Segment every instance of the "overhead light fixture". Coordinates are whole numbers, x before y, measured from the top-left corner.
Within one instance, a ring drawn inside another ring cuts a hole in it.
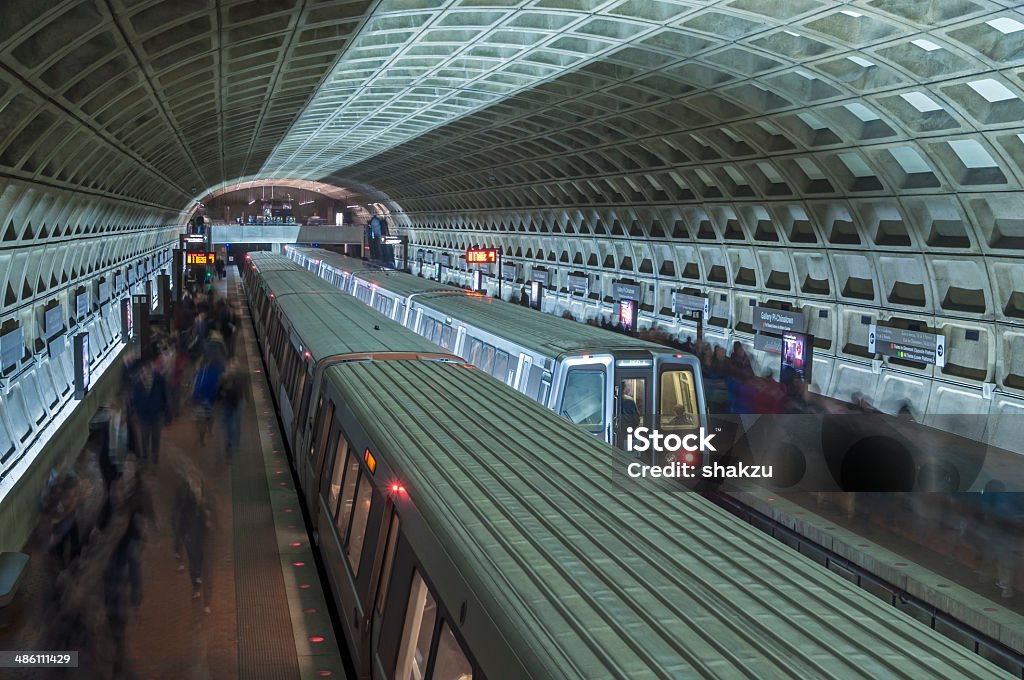
[[[299,202],[299,204],[300,206],[310,204],[316,202],[312,200],[307,200],[309,201]]]
[[[347,208],[354,208],[359,207],[358,205],[348,205]]]
[[[249,201],[248,205],[253,205],[255,203],[255,199],[253,199]]]

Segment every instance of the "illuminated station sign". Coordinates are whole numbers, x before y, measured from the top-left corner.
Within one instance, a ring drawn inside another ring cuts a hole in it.
[[[199,252],[186,252],[186,265],[213,265],[215,260],[215,253]]]
[[[467,264],[485,264],[497,262],[497,250],[492,248],[471,248],[466,250],[466,260]]]

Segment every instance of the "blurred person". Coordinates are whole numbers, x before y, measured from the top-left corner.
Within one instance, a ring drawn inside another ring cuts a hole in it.
[[[194,466],[188,466],[181,471],[181,478],[175,500],[173,519],[176,555],[180,562],[182,549],[187,557],[189,575],[192,586],[192,598],[203,602],[205,612],[210,614],[211,586],[205,558],[207,537],[212,526],[212,514],[209,502],[205,495],[202,479]],[[183,571],[183,565],[179,565],[178,570]]]
[[[221,403],[224,429],[224,450],[226,462],[231,462],[240,440],[241,406],[246,396],[246,375],[236,359],[230,359],[220,382],[218,396]]]
[[[79,557],[81,550],[78,515],[78,508],[80,500],[80,491],[78,479],[74,474],[69,472],[63,476],[57,487],[56,500],[53,505],[50,520],[51,527],[48,546],[50,556],[58,567],[62,569],[66,568]]]
[[[742,343],[734,340],[732,352],[729,358],[733,372],[740,378],[748,378],[753,377],[753,371],[750,357]]]
[[[138,440],[136,451],[141,461],[147,461],[151,458],[154,464],[158,464],[162,429],[168,416],[168,390],[165,378],[158,368],[158,356],[151,355],[143,362],[133,382],[130,399]]]
[[[192,395],[192,400],[194,416],[197,423],[198,444],[203,445],[207,435],[212,431],[213,407],[218,395],[220,381],[224,366],[222,362],[211,362],[204,359],[197,368],[194,377]]]

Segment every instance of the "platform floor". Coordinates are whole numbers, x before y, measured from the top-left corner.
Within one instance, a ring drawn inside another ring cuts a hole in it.
[[[154,518],[147,531],[142,556],[142,604],[129,610],[122,672],[113,672],[114,650],[103,608],[103,567],[89,564],[106,560],[99,536],[85,548],[75,596],[82,600],[75,606],[53,603],[51,584],[57,573],[45,552],[47,530],[41,529],[26,550],[31,553],[30,569],[12,605],[0,611],[0,650],[45,650],[57,611],[80,611],[83,640],[78,671],[62,669],[0,669],[0,678],[80,677],[84,678],[271,679],[346,677],[329,617],[273,411],[262,377],[262,367],[246,314],[236,344],[237,357],[250,368],[250,393],[243,409],[240,447],[231,465],[225,461],[222,436],[215,422],[213,437],[200,446],[194,422],[185,410],[164,430],[159,464],[147,463],[142,468],[142,481],[151,494]],[[208,568],[203,580],[210,599],[194,599],[187,568],[179,572],[170,523],[179,479],[177,470],[186,460],[199,470],[212,505],[212,525],[207,546]],[[77,467],[83,499],[79,514],[84,543],[95,520],[103,493],[98,466],[93,458],[83,454]],[[231,276],[226,286],[236,300],[237,279]]]

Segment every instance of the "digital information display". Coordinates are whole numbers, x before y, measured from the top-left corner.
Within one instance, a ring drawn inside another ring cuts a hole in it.
[[[211,265],[215,263],[215,253],[203,252],[186,252],[186,265]]]
[[[488,264],[497,262],[497,250],[492,248],[482,249],[484,248],[471,248],[466,250],[465,259],[468,264]]]
[[[473,272],[473,290],[478,292],[482,292],[485,288],[484,283],[484,277],[482,271],[477,270]]]
[[[945,335],[880,326],[873,324],[869,326],[868,352],[910,361],[931,364],[941,367],[945,366]]]
[[[541,309],[544,288],[542,282],[534,279],[530,283],[530,307],[537,310]]]
[[[635,332],[638,318],[638,303],[635,299],[624,298],[619,301],[619,310],[620,324],[626,332]]]
[[[121,299],[121,341],[128,344],[131,340],[133,335],[133,318],[132,303],[129,298]]]
[[[80,400],[84,397],[90,387],[91,375],[91,360],[89,344],[89,335],[87,331],[74,335],[74,365],[75,387],[75,398]]]
[[[789,371],[805,382],[811,382],[811,375],[813,344],[813,338],[800,333],[784,333],[782,337],[781,374],[783,379]]]

